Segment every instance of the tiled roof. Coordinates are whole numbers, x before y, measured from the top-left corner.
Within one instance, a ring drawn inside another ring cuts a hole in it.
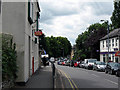
[[[119,35],[120,37],[120,28],[119,28],[117,29],[116,29],[110,32],[109,34],[109,38],[115,37]],[[99,40],[104,40],[108,38],[108,35],[105,36]]]

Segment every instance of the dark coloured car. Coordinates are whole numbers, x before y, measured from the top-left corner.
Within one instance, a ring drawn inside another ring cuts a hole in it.
[[[116,76],[120,77],[120,64],[119,62],[118,70],[116,72]]]
[[[119,68],[120,63],[119,65],[119,63],[112,62],[108,62],[110,63],[107,63],[105,70],[105,73],[108,73],[112,75],[112,74],[116,74],[116,73]]]
[[[104,71],[106,66],[105,62],[96,61],[94,64],[93,69],[94,70],[100,71]]]

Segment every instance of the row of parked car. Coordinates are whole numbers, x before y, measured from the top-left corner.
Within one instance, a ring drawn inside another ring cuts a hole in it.
[[[79,62],[81,61],[73,60],[60,60],[58,61],[58,65],[70,66],[75,67],[83,68],[88,69],[99,71],[104,71],[105,73],[114,74],[115,74],[115,75],[120,77],[120,63],[112,62],[104,63],[106,62],[97,61],[97,59],[84,59],[86,60]]]

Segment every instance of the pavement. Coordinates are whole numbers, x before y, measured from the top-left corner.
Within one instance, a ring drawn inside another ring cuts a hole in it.
[[[51,65],[45,67],[43,66],[41,67],[33,74],[25,85],[26,86],[21,86],[17,85],[13,88],[40,88],[53,89],[53,84],[52,73],[52,69]]]

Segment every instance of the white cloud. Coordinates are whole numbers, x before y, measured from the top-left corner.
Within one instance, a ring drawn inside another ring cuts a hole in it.
[[[62,0],[57,1],[55,0],[54,2],[51,0],[49,2],[46,0],[46,2],[40,2],[41,7],[42,11],[41,13],[40,28],[43,28],[43,32],[44,32],[46,36],[52,36],[50,35],[57,36],[61,36],[66,37],[70,40],[72,44],[74,44],[76,39],[79,34],[86,30],[88,26],[94,23],[100,22],[101,19],[108,20],[112,14],[113,6],[113,2],[94,2],[78,2],[81,1],[85,1],[83,0],[74,0],[76,2],[72,2],[73,0],[66,0],[60,1]],[[95,0],[91,0],[93,1]]]

